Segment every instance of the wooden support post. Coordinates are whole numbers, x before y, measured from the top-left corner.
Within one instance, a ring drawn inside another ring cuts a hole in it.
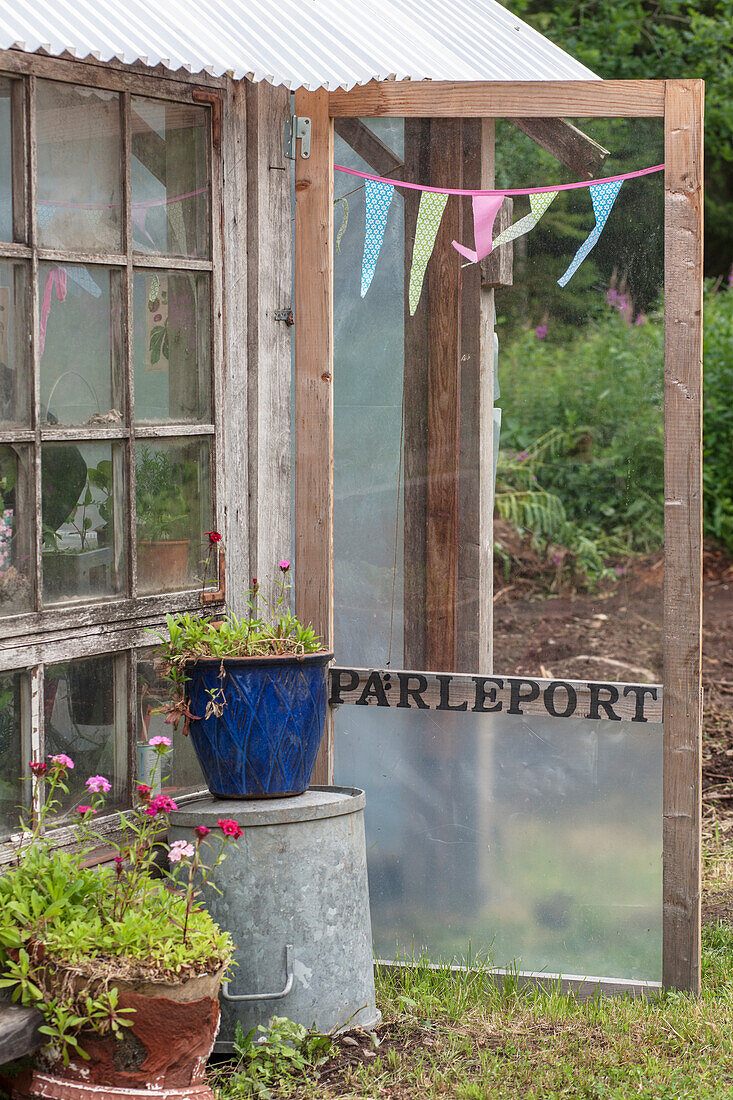
[[[456,670],[489,673],[492,667],[493,593],[493,415],[494,393],[494,291],[483,286],[481,264],[463,267],[462,305],[459,520],[459,554],[457,608],[458,621]],[[463,187],[492,188],[494,181],[494,119],[464,121],[463,126]],[[464,226],[472,225],[470,199],[464,201]]]
[[[702,515],[701,511],[703,179],[703,81],[675,80],[666,82],[665,115],[665,497],[664,646],[664,843],[663,986],[699,993],[701,977],[701,627]]]
[[[452,244],[453,239],[462,240],[462,203],[450,200],[446,205],[427,274],[428,306],[427,478],[426,611],[426,660],[428,669],[455,670],[457,658],[457,623],[460,439],[461,322],[461,266]],[[431,122],[430,179],[433,186],[463,186],[455,177],[462,176],[463,154],[463,133],[461,119]]]
[[[581,178],[592,179],[599,176],[604,162],[610,152],[563,118],[513,118],[508,121],[523,132]]]
[[[426,667],[426,630],[425,621],[426,599],[427,471],[427,406],[428,294],[425,288],[414,316],[409,316],[408,289],[420,195],[419,191],[408,189],[404,193],[404,394],[409,395],[404,402],[404,641],[403,664],[408,668]],[[404,121],[405,178],[412,182],[429,180],[431,126],[430,119],[410,119]]]
[[[333,644],[333,173],[333,122],[329,116],[327,91],[295,92],[295,115],[311,117],[311,157],[303,159],[298,141],[295,165],[295,364],[294,411],[295,475],[295,564],[296,612],[301,619],[312,624],[328,648]],[[324,737],[312,782],[331,783],[333,768],[332,730],[330,724]]]
[[[373,172],[385,176],[401,178],[404,162],[390,147],[374,134],[372,130],[360,119],[356,118],[335,119],[335,133],[341,138],[369,165]]]

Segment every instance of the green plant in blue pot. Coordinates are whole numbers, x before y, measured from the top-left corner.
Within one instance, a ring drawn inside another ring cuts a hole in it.
[[[168,632],[158,654],[163,658],[174,697],[163,709],[176,727],[183,719],[211,793],[216,797],[250,799],[293,796],[303,793],[309,785],[326,721],[328,666],[334,654],[327,652],[311,626],[302,624],[290,610],[289,561],[280,561],[274,600],[265,601],[255,580],[247,602],[248,614],[239,616],[230,611],[215,621],[188,613],[167,616]],[[208,533],[213,545],[222,537],[215,531]]]

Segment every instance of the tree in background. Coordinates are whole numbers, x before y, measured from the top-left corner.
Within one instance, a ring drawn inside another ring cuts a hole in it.
[[[733,261],[733,0],[559,0],[507,0],[512,11],[605,79],[658,79],[700,77],[706,81],[705,136],[706,221],[705,273],[714,278],[728,273]]]

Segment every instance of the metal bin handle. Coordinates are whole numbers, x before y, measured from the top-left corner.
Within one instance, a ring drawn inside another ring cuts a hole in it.
[[[276,1000],[284,998],[291,992],[294,981],[293,960],[292,956],[293,950],[293,945],[287,943],[286,948],[286,983],[282,991],[274,993],[265,993],[242,995],[229,994],[227,984],[222,985],[222,994],[225,1000],[232,1002],[253,1002],[267,1000]]]

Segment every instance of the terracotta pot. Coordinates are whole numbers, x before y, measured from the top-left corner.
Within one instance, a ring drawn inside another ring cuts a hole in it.
[[[119,991],[118,1008],[135,1008],[131,1026],[123,1028],[119,1040],[112,1035],[99,1036],[93,1033],[81,1037],[81,1044],[89,1060],[72,1056],[68,1067],[60,1061],[49,1062],[47,1051],[36,1056],[36,1068],[14,1079],[12,1096],[18,1100],[85,1100],[91,1098],[113,1100],[140,1096],[152,1100],[214,1100],[214,1095],[205,1083],[205,1069],[218,1032],[220,1019],[218,994],[225,967],[219,972],[172,985],[161,983],[114,983]]]
[[[157,589],[173,589],[186,587],[193,583],[188,576],[188,556],[190,540],[176,541],[172,540],[146,541],[140,540],[138,544],[138,572],[142,586],[146,588],[151,587]]]

